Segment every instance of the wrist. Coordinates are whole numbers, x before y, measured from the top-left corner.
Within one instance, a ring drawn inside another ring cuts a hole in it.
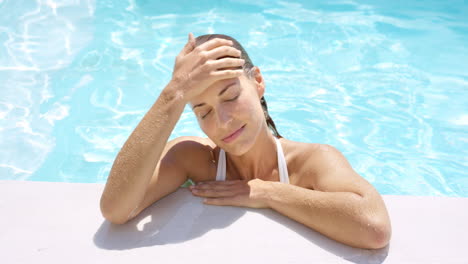
[[[183,103],[184,105],[188,102],[186,100],[183,92],[179,85],[175,81],[171,80],[166,86],[161,93],[162,97],[163,96],[169,100],[175,100],[175,101]]]
[[[268,208],[273,208],[273,203],[275,198],[274,198],[277,191],[277,182],[265,181],[264,187],[264,191],[262,193],[261,200],[264,205]]]

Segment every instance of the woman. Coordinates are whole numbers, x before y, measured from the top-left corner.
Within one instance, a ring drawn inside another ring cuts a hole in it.
[[[374,187],[355,172],[342,154],[332,146],[291,141],[281,137],[268,113],[264,98],[265,84],[260,69],[252,64],[246,52],[237,41],[227,35],[206,35],[195,38],[190,32],[188,42],[176,58],[172,79],[162,91],[159,97],[132,133],[116,157],[103,193],[100,204],[103,216],[112,223],[122,224],[133,218],[150,205],[174,191],[189,178],[197,184],[189,188],[193,194],[205,198],[205,204],[240,206],[256,208],[271,208],[331,238],[351,246],[371,249],[382,248],[388,244],[391,234],[390,220],[383,200]],[[201,128],[209,138],[186,136],[167,141],[187,102],[191,105]]]

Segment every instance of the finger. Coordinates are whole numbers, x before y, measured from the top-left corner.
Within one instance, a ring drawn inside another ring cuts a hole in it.
[[[230,40],[219,38],[214,38],[204,43],[197,47],[200,50],[208,51],[221,46],[232,46],[233,44],[234,43]]]
[[[208,60],[217,60],[225,57],[229,57],[240,58],[241,56],[241,52],[240,50],[230,46],[220,46],[208,51],[206,51],[206,56]]]
[[[242,69],[235,70],[231,69],[225,69],[227,70],[223,70],[213,71],[211,74],[212,77],[217,80],[227,79],[240,77],[243,73],[244,75],[244,70]]]
[[[193,44],[194,46],[196,41],[193,34],[193,33],[190,32],[189,35],[189,42]]]
[[[223,58],[225,59],[221,59],[207,62],[209,66],[210,70],[214,71],[216,70],[235,69],[242,69],[243,64],[244,66],[245,61],[244,59],[230,58]]]
[[[209,185],[231,185],[239,182],[242,180],[228,180],[226,181],[209,181],[199,182],[198,181],[197,186],[200,185],[208,184]]]
[[[238,202],[236,198],[237,197],[223,197],[219,198],[207,198],[203,200],[203,202],[204,204],[222,206],[239,206]]]
[[[192,33],[189,33],[188,40],[188,41],[184,47],[182,53],[185,55],[191,52],[195,47],[195,39]]]
[[[191,190],[193,195],[201,197],[225,197],[232,196],[236,193],[231,189],[216,190],[214,189],[199,189],[195,188]]]
[[[219,191],[223,191],[235,188],[237,185],[219,184],[202,184],[194,186],[193,186],[189,189],[194,190],[206,190]]]

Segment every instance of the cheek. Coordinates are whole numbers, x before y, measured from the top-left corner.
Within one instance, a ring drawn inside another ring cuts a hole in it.
[[[198,119],[198,122],[200,127],[204,133],[208,136],[210,136],[210,132],[214,129],[211,128],[213,127],[212,122],[206,120]]]
[[[243,119],[250,119],[256,121],[262,117],[263,115],[263,111],[260,104],[254,101],[253,102],[250,98],[245,100],[240,103],[237,110],[236,111],[241,114]]]
[[[214,114],[213,112],[209,114],[207,118],[203,119],[198,119],[199,126],[204,133],[209,137],[212,138],[210,137],[216,136],[217,126],[217,122],[214,118]]]

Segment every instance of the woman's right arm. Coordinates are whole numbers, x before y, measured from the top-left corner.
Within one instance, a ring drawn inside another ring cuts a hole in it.
[[[227,55],[235,57],[240,57],[240,51],[231,47],[231,41],[216,39],[211,40],[195,48],[195,40],[190,33],[188,42],[177,57],[171,82],[164,88],[159,97],[137,126],[125,143],[115,159],[105,186],[100,202],[101,212],[106,219],[113,223],[121,224],[126,222],[151,204],[179,187],[187,178],[187,173],[174,155],[176,139],[168,143],[167,142],[188,101],[218,80],[238,77],[242,74],[242,70],[227,70],[225,69],[243,65],[243,60],[232,58],[216,59]]]
[[[122,147],[113,163],[100,203],[101,211],[104,217],[111,222],[119,224],[124,223],[130,219],[132,213],[137,207],[143,199],[148,185],[152,175],[164,149],[167,141],[176,123],[184,109],[185,105],[180,99],[176,91],[168,84],[157,100],[143,118]]]

